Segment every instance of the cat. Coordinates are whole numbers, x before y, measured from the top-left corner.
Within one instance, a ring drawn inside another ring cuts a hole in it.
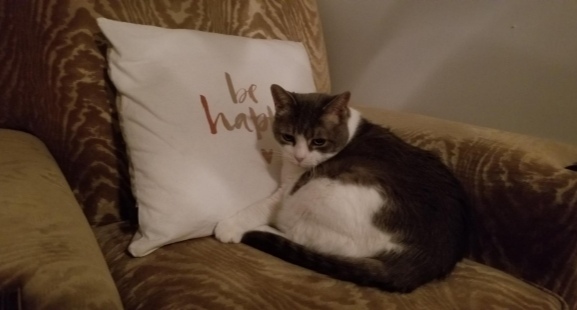
[[[214,236],[222,242],[241,242],[295,264],[341,280],[394,292],[410,292],[428,282],[445,277],[463,257],[467,250],[469,213],[468,198],[462,186],[440,159],[432,153],[406,143],[390,131],[363,118],[357,110],[349,107],[350,92],[334,95],[315,93],[302,94],[290,92],[277,85],[271,85],[271,92],[276,110],[273,125],[274,136],[282,148],[283,160],[280,187],[271,195],[217,224]]]

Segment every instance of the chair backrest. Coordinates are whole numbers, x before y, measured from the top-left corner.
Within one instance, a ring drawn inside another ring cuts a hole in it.
[[[98,225],[114,222],[131,217],[134,213],[134,200],[131,194],[127,159],[123,140],[120,133],[114,101],[116,93],[106,74],[106,42],[94,19],[100,16],[115,20],[173,28],[184,28],[250,37],[302,41],[308,50],[318,91],[330,91],[330,85],[324,40],[315,0],[253,0],[233,1],[217,0],[151,1],[129,0],[124,1],[102,0],[97,1],[81,0],[38,0],[22,1],[0,0],[0,62],[3,68],[0,73],[0,127],[16,129],[32,133],[44,142],[55,157],[91,224]]]

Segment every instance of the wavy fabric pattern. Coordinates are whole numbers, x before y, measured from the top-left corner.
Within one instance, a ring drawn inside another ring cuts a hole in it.
[[[303,42],[309,54],[317,88],[321,91],[329,91],[330,87],[325,47],[315,1],[309,0],[282,1],[274,0],[249,0],[245,1],[205,0],[172,1],[52,0],[20,1],[0,0],[0,62],[5,65],[0,75],[0,127],[22,130],[40,137],[55,157],[91,223],[97,225],[134,217],[134,199],[131,193],[128,175],[128,166],[124,143],[119,130],[116,110],[114,106],[115,90],[106,75],[106,42],[94,19],[100,16],[115,20],[173,28],[185,28],[258,38],[271,38]]]
[[[346,282],[335,280],[312,271],[295,266],[241,244],[223,244],[213,238],[204,238],[168,245],[145,257],[134,259],[127,255],[125,249],[131,235],[129,227],[117,223],[96,228],[96,235],[105,253],[124,303],[127,309],[225,309],[232,308],[255,309],[468,309],[487,309],[488,304],[494,309],[562,309],[566,306],[562,300],[546,291],[491,268],[468,260],[459,263],[454,272],[445,280],[428,284],[409,294],[388,293],[376,289],[362,287]]]

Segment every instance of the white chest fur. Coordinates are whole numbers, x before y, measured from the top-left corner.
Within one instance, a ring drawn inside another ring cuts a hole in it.
[[[284,233],[287,238],[320,252],[353,257],[369,257],[386,250],[401,250],[400,246],[394,243],[391,235],[375,227],[372,222],[375,213],[383,207],[386,203],[374,188],[351,184],[344,184],[339,181],[326,178],[318,178],[310,181],[293,194],[288,192],[292,188],[292,184],[286,184],[284,196],[278,213],[275,218],[275,225]]]

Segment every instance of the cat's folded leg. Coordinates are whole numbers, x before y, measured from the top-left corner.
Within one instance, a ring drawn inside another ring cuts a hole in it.
[[[214,233],[215,237],[222,242],[229,243],[239,243],[246,232],[261,226],[269,224],[274,211],[281,199],[282,195],[282,187],[279,187],[273,194],[255,203],[240,211],[231,217],[219,222],[216,226]]]

